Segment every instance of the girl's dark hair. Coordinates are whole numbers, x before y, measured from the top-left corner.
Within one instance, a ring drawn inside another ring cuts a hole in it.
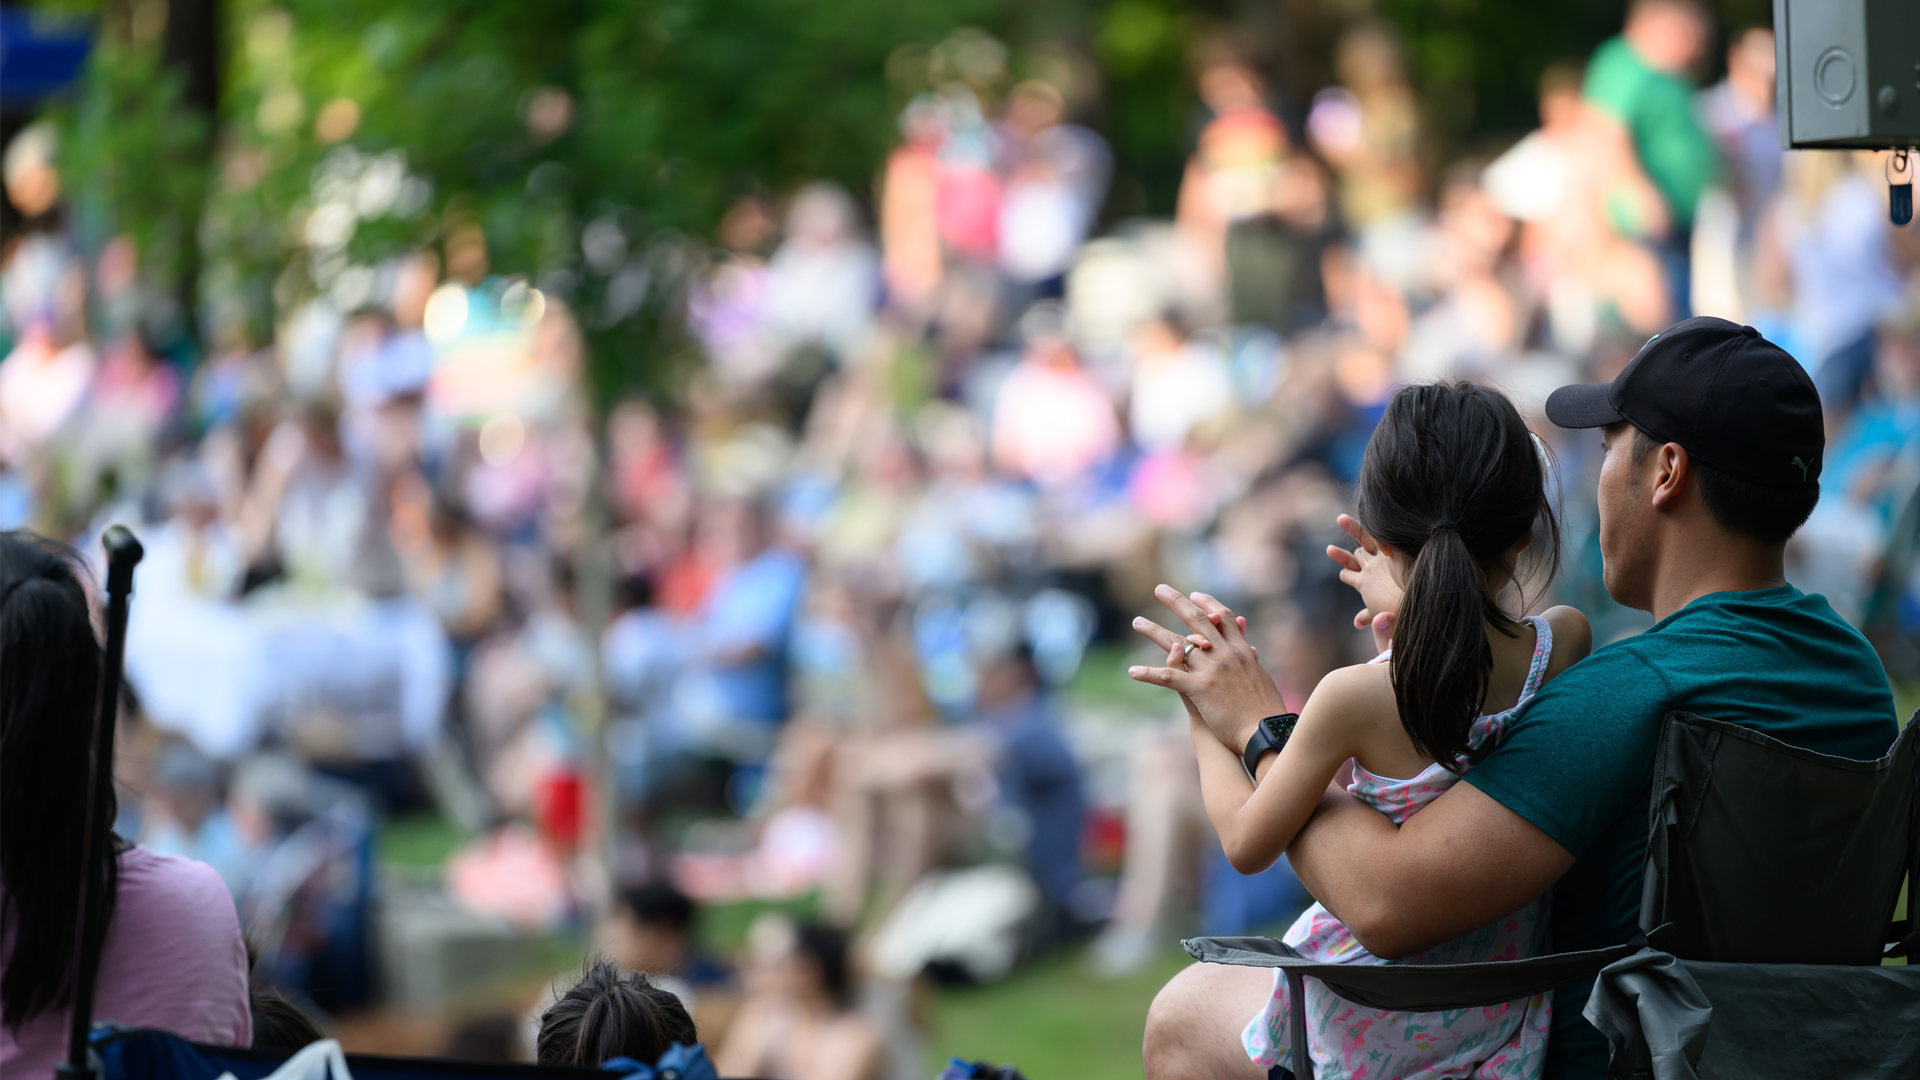
[[[265,987],[251,991],[250,1008],[253,1030],[251,1048],[263,1050],[296,1051],[326,1036],[314,1021],[292,1001],[277,989]]]
[[[543,1065],[597,1067],[609,1059],[624,1056],[651,1065],[675,1043],[691,1045],[699,1041],[694,1024],[684,1005],[673,993],[651,983],[644,974],[622,975],[614,964],[604,960],[592,963],[579,982],[561,996],[542,1014],[536,1044],[536,1061]]]
[[[1557,568],[1560,540],[1557,520],[1547,497],[1542,453],[1513,404],[1500,392],[1468,382],[1409,386],[1394,394],[1367,446],[1359,480],[1356,512],[1371,534],[1413,563],[1393,635],[1391,678],[1402,724],[1415,746],[1451,771],[1460,771],[1462,758],[1474,761],[1466,740],[1488,689],[1493,657],[1483,629],[1488,625],[1512,637],[1520,625],[1500,608],[1487,586],[1517,542],[1538,526],[1532,546],[1549,579]]]
[[[851,1007],[853,996],[848,960],[848,939],[845,932],[828,924],[804,921],[795,927],[795,948],[797,953],[812,963],[818,971],[823,989],[832,1001],[842,1009]]]
[[[102,933],[110,920],[117,889],[117,844],[107,838],[118,808],[109,789],[91,866],[81,867],[102,652],[94,632],[79,556],[71,549],[24,530],[0,532],[0,930],[10,942],[0,980],[0,1009],[14,1032],[31,1017],[68,1005],[72,992],[83,873],[102,901]]]

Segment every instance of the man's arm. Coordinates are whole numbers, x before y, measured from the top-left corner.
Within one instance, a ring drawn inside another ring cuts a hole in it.
[[[1461,782],[1397,827],[1385,816],[1343,792],[1330,790],[1287,850],[1288,861],[1313,896],[1345,924],[1368,951],[1384,959],[1401,959],[1498,921],[1547,892],[1572,866],[1576,858],[1547,834],[1467,782]]]

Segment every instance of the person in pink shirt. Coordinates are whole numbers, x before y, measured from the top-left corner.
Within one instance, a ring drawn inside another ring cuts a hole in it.
[[[1037,308],[1021,321],[1030,338],[1024,357],[1004,378],[996,391],[992,411],[992,453],[998,465],[1047,487],[1067,483],[1115,453],[1122,437],[1113,400],[1081,363],[1051,304]]]
[[[252,1039],[246,951],[232,900],[211,866],[112,841],[91,868],[80,865],[90,749],[102,658],[76,553],[26,531],[0,532],[0,1072],[10,1080],[42,1080],[64,1059],[74,981],[72,969],[83,871],[110,899],[92,1018],[128,1026],[165,1030],[199,1042],[247,1047]]]

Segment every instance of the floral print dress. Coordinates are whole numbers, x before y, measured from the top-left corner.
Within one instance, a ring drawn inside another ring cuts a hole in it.
[[[1438,1080],[1442,1078],[1536,1080],[1542,1073],[1551,1017],[1550,992],[1490,1007],[1423,1013],[1386,1012],[1341,1000],[1311,976],[1305,980],[1309,1049],[1317,1077],[1359,1080]],[[1317,903],[1306,909],[1282,940],[1307,958],[1330,963],[1377,964],[1455,964],[1524,959],[1545,952],[1548,898],[1544,897],[1494,924],[1401,961],[1386,961],[1369,954],[1338,919]],[[1454,785],[1459,777],[1435,763],[1410,780],[1378,777],[1356,764],[1348,792],[1400,823]],[[1268,1069],[1290,1062],[1290,991],[1283,973],[1276,969],[1273,992],[1264,1009],[1243,1029],[1242,1044],[1253,1063]],[[1473,749],[1498,736],[1512,716],[1539,688],[1552,651],[1551,629],[1543,618],[1532,616],[1537,641],[1519,701],[1513,708],[1475,720],[1468,741]],[[1371,662],[1388,660],[1391,649]]]

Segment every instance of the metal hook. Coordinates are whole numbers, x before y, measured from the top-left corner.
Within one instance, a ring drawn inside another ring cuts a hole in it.
[[[1914,152],[1912,148],[1903,147],[1892,150],[1886,162],[1886,177],[1889,184],[1912,183],[1915,164],[1911,156]],[[1906,174],[1906,180],[1895,179],[1901,173]]]
[[[1915,168],[1911,148],[1899,148],[1892,152],[1886,162],[1885,171],[1889,186],[1889,216],[1893,226],[1903,227],[1910,223],[1913,217],[1913,183]],[[1901,176],[1905,179],[1895,179]]]

